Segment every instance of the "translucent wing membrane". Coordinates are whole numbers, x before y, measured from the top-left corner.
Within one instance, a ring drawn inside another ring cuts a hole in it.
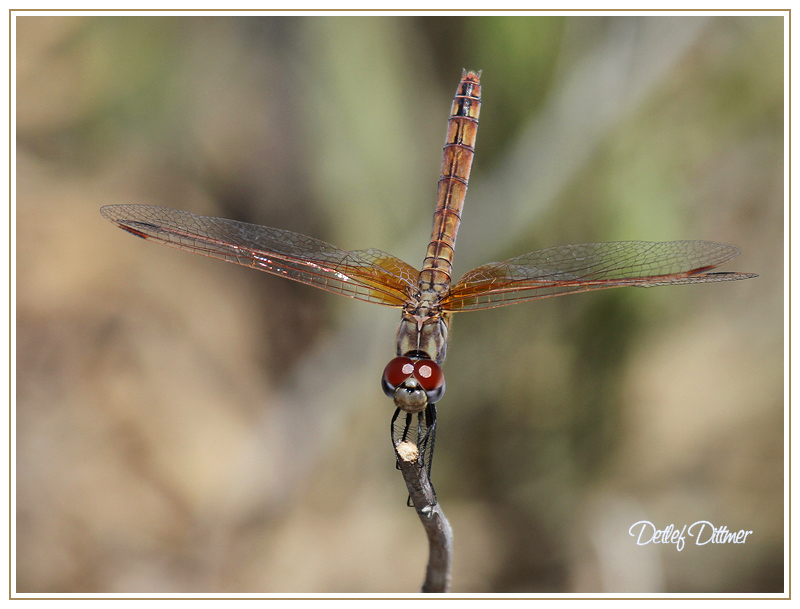
[[[712,282],[744,279],[757,276],[745,273],[709,273],[708,271],[738,255],[740,250],[736,246],[704,241],[680,241],[656,243],[631,241],[558,246],[522,255],[505,261],[486,264],[467,273],[454,285],[441,303],[444,311],[454,311],[484,309],[576,292],[623,286],[648,287],[652,286]]]
[[[153,206],[135,205],[114,205],[101,208],[102,215],[123,229],[137,236],[183,250],[257,269],[357,299],[401,308],[408,297],[409,290],[416,285],[419,273],[413,267],[389,254],[375,249],[352,251],[346,251],[319,240],[298,233],[231,220],[197,215],[186,212]]]

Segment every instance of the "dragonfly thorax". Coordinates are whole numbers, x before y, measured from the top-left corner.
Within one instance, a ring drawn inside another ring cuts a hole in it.
[[[397,355],[413,357],[411,353],[417,353],[440,364],[445,360],[447,345],[449,315],[439,311],[433,312],[423,306],[404,309],[397,335]]]

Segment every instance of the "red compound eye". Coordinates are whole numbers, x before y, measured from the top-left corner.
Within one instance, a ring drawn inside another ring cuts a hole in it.
[[[414,362],[414,375],[426,391],[431,391],[437,389],[440,385],[444,383],[444,379],[443,374],[440,368],[434,361],[428,359],[425,359]]]
[[[440,399],[444,393],[445,389],[445,379],[440,367],[432,360],[424,359],[414,362],[414,375],[428,396],[429,402],[434,403]]]
[[[434,403],[442,397],[445,389],[444,377],[440,367],[432,360],[428,359],[416,360],[406,357],[396,357],[387,364],[382,377],[382,388],[387,396],[394,397],[395,390],[413,375],[426,394],[430,403]]]
[[[406,357],[396,357],[389,362],[385,368],[382,379],[382,385],[385,393],[391,397],[394,393],[395,389],[415,372],[414,361]]]

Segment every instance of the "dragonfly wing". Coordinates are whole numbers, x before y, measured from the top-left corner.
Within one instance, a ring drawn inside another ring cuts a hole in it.
[[[575,292],[625,286],[649,287],[654,286],[725,281],[750,278],[757,275],[743,273],[707,272],[739,254],[737,246],[705,241],[682,241],[655,243],[631,241],[558,246],[522,255],[502,262],[483,265],[465,274],[452,288],[441,304],[444,310],[451,311],[484,309]]]
[[[413,267],[389,254],[376,250],[346,251],[324,242],[298,233],[225,219],[198,215],[187,212],[147,205],[114,205],[101,208],[102,215],[123,229],[137,236],[183,250],[257,269],[360,300],[398,307],[404,304],[412,287],[416,284],[418,273]]]

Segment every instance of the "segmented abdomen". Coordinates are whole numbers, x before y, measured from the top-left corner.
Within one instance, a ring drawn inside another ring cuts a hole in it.
[[[480,106],[480,72],[464,72],[454,97],[443,154],[442,170],[438,188],[437,206],[434,215],[433,230],[419,280],[419,288],[422,293],[434,291],[440,298],[448,291],[451,280],[453,252],[465,197],[474,153]]]

